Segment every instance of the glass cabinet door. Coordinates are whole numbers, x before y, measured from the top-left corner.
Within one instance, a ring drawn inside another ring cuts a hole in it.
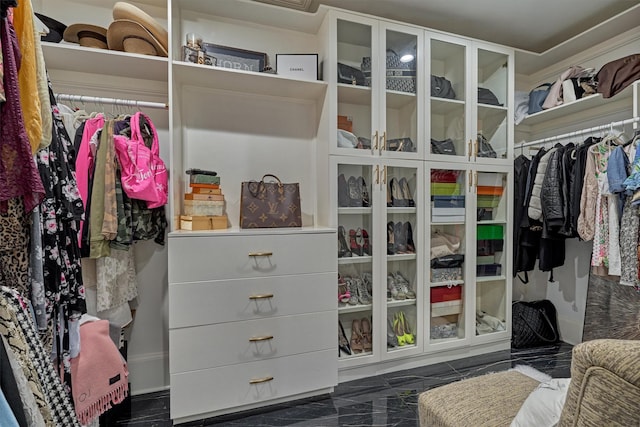
[[[422,330],[419,326],[418,303],[420,272],[418,263],[420,258],[418,252],[422,221],[419,220],[419,208],[422,201],[417,189],[419,173],[418,167],[406,167],[386,165],[383,170],[383,181],[386,185],[386,213],[385,217],[386,251],[386,261],[381,284],[385,287],[386,301],[386,347],[388,353],[395,352],[418,347]]]
[[[374,298],[374,253],[380,249],[375,247],[374,240],[376,231],[373,227],[373,212],[372,187],[373,165],[338,163],[337,168],[337,216],[338,242],[337,246],[338,268],[337,286],[339,323],[338,327],[339,343],[339,355],[341,359],[356,358],[373,354],[374,337],[372,333]]]
[[[467,199],[470,171],[459,169],[445,169],[429,168],[427,172],[430,198],[429,220],[429,274],[426,282],[429,288],[426,322],[429,326],[428,336],[430,344],[463,339],[468,335],[465,329],[465,293],[468,283],[467,255],[469,251],[467,247],[467,211],[469,203]]]
[[[432,38],[429,43],[430,59],[430,156],[454,156],[461,159],[470,151],[467,143],[466,130],[466,121],[467,71],[467,46],[450,41]]]
[[[418,101],[419,85],[423,80],[418,75],[418,64],[423,62],[418,58],[419,35],[408,33],[397,27],[384,29],[385,43],[385,52],[381,55],[384,59],[385,79],[384,97],[385,103],[385,120],[380,149],[399,154],[404,157],[417,156],[419,139],[418,128],[418,118],[420,105]],[[414,155],[405,153],[417,153]]]
[[[373,100],[377,92],[378,76],[376,69],[378,62],[374,45],[377,38],[377,28],[375,21],[367,21],[357,22],[338,18],[337,23],[337,99],[338,103],[337,132],[337,153],[350,154],[357,150],[369,150],[369,153],[378,148],[376,144],[380,136],[374,137],[374,126],[376,126],[373,109]]]
[[[507,194],[508,172],[487,172],[475,171],[474,175],[476,206],[476,282],[475,288],[476,296],[476,335],[482,335],[506,331],[506,321],[508,297],[507,286],[509,255],[507,248],[507,227],[512,225],[507,220],[508,216],[508,199]]]
[[[489,158],[506,159],[508,155],[507,146],[509,132],[508,115],[509,103],[511,98],[509,87],[509,54],[491,51],[480,48],[477,51],[477,126],[474,147],[476,159],[483,158]]]

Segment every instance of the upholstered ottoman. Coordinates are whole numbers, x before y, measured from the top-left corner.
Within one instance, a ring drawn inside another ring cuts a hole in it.
[[[471,378],[449,384],[421,393],[418,400],[420,425],[422,427],[508,427],[518,412],[522,404],[540,382],[517,371],[505,371]]]

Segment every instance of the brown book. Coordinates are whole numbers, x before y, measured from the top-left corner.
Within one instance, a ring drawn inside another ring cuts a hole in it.
[[[197,188],[192,188],[192,192],[195,194],[207,194],[218,195],[222,194],[222,190],[219,188],[215,189],[207,188],[203,188],[195,187]]]
[[[220,194],[206,194],[188,193],[184,196],[185,200],[198,200],[219,201],[224,201],[224,195]]]
[[[202,184],[190,183],[190,187],[193,189],[219,189],[221,185],[217,184]]]

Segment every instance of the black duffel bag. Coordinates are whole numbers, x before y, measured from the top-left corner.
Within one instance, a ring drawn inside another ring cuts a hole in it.
[[[556,309],[552,302],[546,299],[535,301],[516,301],[512,303],[512,347],[517,348],[528,348],[554,344],[559,341],[559,337],[557,325],[557,314]]]

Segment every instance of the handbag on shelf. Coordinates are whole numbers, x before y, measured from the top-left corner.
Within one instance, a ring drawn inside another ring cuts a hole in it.
[[[515,348],[528,348],[554,344],[558,342],[559,338],[557,326],[557,314],[556,309],[552,302],[546,299],[542,300],[528,302],[524,301],[516,301],[512,303],[512,346]]]
[[[260,181],[254,181],[242,182],[240,212],[240,228],[265,228],[302,227],[299,183],[282,183],[277,176],[270,174],[265,174]],[[273,177],[277,182],[264,182],[267,177]]]
[[[433,154],[456,155],[455,147],[453,141],[449,138],[442,140],[436,140],[431,137],[431,150]]]
[[[362,71],[358,69],[342,63],[338,63],[338,83],[353,84],[351,85],[365,86],[365,76]]]
[[[164,161],[160,158],[158,137],[155,127],[149,118],[144,113],[138,112],[130,118],[131,134],[130,138],[120,135],[114,135],[114,146],[117,158],[121,166],[122,182],[123,189],[129,198],[147,201],[147,207],[151,209],[166,205],[168,198],[168,174]],[[141,128],[141,117],[143,119],[153,137],[151,147],[146,147]]]
[[[543,105],[549,93],[552,83],[544,83],[531,90],[529,94],[528,114],[533,114],[539,112],[543,110]]]
[[[493,148],[484,136],[478,133],[478,150],[477,157],[496,158],[497,154]]]

